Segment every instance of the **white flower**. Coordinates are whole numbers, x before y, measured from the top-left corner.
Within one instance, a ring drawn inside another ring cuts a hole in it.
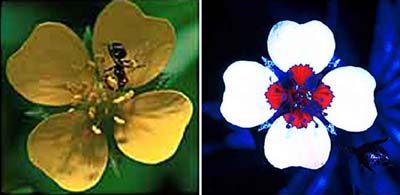
[[[298,166],[311,169],[317,169],[323,166],[328,159],[331,147],[328,131],[333,132],[333,125],[344,130],[352,132],[359,132],[367,130],[373,123],[377,115],[377,111],[374,102],[374,91],[376,84],[374,78],[364,69],[351,66],[340,67],[336,68],[329,63],[333,56],[335,48],[335,42],[333,34],[329,28],[319,21],[311,21],[300,25],[291,21],[281,21],[272,27],[267,40],[268,50],[273,62],[272,66],[266,66],[250,61],[237,61],[230,65],[224,73],[225,90],[220,110],[225,119],[232,124],[242,127],[248,128],[257,126],[270,127],[266,135],[264,149],[267,160],[274,166],[281,169],[293,166]]]

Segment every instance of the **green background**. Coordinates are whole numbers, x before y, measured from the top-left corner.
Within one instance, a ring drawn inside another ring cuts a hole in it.
[[[64,23],[83,39],[83,35],[86,26],[93,27],[97,16],[109,1],[65,2],[58,1],[54,2],[16,1],[3,1],[1,11],[1,106],[2,112],[1,116],[2,180],[2,192],[11,193],[27,193],[38,192],[55,194],[68,193],[60,188],[49,178],[31,164],[27,157],[26,142],[29,132],[45,117],[52,113],[66,110],[68,108],[59,108],[45,107],[31,103],[23,98],[11,87],[6,78],[4,72],[8,57],[18,49],[27,38],[37,24],[47,21],[55,21]],[[153,192],[198,193],[199,162],[198,117],[198,52],[199,47],[198,2],[194,0],[176,0],[172,1],[152,0],[133,1],[148,15],[169,19],[176,29],[177,43],[173,54],[163,75],[168,78],[162,88],[176,89],[187,94],[194,104],[194,114],[176,154],[170,159],[158,165],[146,165],[121,156],[117,167],[113,167],[110,162],[100,182],[85,193],[149,193]],[[113,168],[118,168],[120,176],[115,172]]]

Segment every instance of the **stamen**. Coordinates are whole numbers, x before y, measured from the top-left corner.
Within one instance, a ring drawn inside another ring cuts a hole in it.
[[[112,103],[118,104],[124,101],[125,99],[125,97],[124,96],[120,96],[112,101],[114,102]]]
[[[97,135],[101,134],[102,132],[102,130],[96,126],[94,125],[92,125],[92,131]]]
[[[72,105],[73,106],[77,105],[82,102],[83,98],[83,96],[81,95],[74,95],[72,98],[71,106]]]
[[[108,99],[108,96],[106,92],[102,92],[101,94],[101,98],[105,103]]]
[[[118,89],[118,82],[115,78],[111,76],[107,76],[105,81],[109,88],[112,88],[110,89],[114,90]]]
[[[280,116],[283,115],[288,124],[287,128],[297,127],[298,128],[307,128],[307,124],[312,121],[313,116],[320,118],[324,124],[332,134],[336,134],[332,125],[325,120],[323,110],[329,106],[332,100],[333,96],[332,92],[328,86],[322,83],[319,76],[320,74],[315,75],[312,69],[309,65],[303,65],[295,65],[288,70],[279,81],[272,84],[264,94],[273,109],[277,110],[273,117],[259,127],[259,131],[269,128],[273,121]],[[262,59],[266,67],[270,68],[274,73],[277,69],[273,63],[263,57]],[[340,60],[336,60],[331,66],[336,66],[339,64]]]
[[[134,96],[134,92],[135,91],[131,90],[126,93],[124,94],[126,95],[124,95],[126,99],[130,99]]]
[[[307,91],[306,96],[306,97],[309,101],[310,99],[311,101],[312,95],[310,91]]]
[[[99,101],[98,94],[94,92],[90,92],[92,93],[89,93],[87,100],[89,102],[94,102],[99,103],[100,99]]]
[[[127,122],[123,119],[117,116],[114,116],[113,118],[116,123],[122,125],[126,123]]]
[[[82,98],[82,95],[74,95],[73,98],[75,100],[82,100],[83,96]]]
[[[96,112],[96,108],[93,106],[91,106],[88,111],[88,115],[90,119],[94,119],[95,117]]]
[[[70,108],[67,112],[72,112],[76,110],[74,108]]]
[[[131,99],[134,95],[134,91],[132,90],[129,91],[123,95],[118,97],[119,98],[114,99],[113,102],[113,103],[118,104],[124,101]]]

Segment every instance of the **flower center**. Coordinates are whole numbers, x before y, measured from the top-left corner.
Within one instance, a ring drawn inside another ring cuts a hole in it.
[[[273,109],[279,110],[279,113],[283,115],[289,126],[294,126],[298,128],[306,128],[309,122],[313,121],[313,116],[321,118],[325,115],[322,111],[328,107],[334,96],[328,86],[321,82],[321,78],[313,72],[312,68],[307,65],[296,65],[289,69],[284,78],[271,85],[265,94],[265,96]]]
[[[103,87],[102,83],[98,81],[93,86],[83,83],[67,83],[66,86],[67,88],[73,96],[73,100],[72,107],[67,111],[72,112],[76,110],[82,110],[87,113],[88,118],[92,124],[90,131],[95,134],[102,134],[103,130],[101,128],[103,121],[111,115],[116,125],[123,125],[126,123],[125,119],[115,114],[118,105],[122,104],[127,101],[131,99],[134,95],[134,91],[130,90],[127,92],[118,92],[109,90]],[[87,137],[87,132],[82,136]]]

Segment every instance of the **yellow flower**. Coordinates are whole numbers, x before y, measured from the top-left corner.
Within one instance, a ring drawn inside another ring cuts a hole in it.
[[[146,16],[133,4],[127,1],[112,1],[99,15],[94,27],[93,43],[94,63],[89,57],[80,38],[68,27],[60,23],[48,22],[38,25],[20,49],[9,58],[6,69],[6,74],[11,85],[25,98],[35,103],[54,106],[70,105],[71,109],[67,112],[55,114],[40,122],[30,134],[27,143],[28,156],[31,162],[64,189],[72,191],[84,191],[95,185],[100,179],[106,167],[108,159],[108,148],[106,136],[106,129],[102,129],[103,121],[109,118],[114,120],[114,137],[118,147],[127,157],[143,163],[155,164],[170,158],[175,152],[183,136],[186,127],[190,120],[193,110],[190,100],[180,92],[172,90],[157,90],[136,95],[133,90],[123,90],[141,86],[154,79],[165,67],[175,46],[175,36],[173,27],[167,20]],[[132,67],[124,68],[128,82],[122,90],[111,90],[106,86],[115,83],[115,75],[107,77],[104,71],[115,65],[106,47],[113,42],[122,43],[126,50],[128,59],[132,61]]]

